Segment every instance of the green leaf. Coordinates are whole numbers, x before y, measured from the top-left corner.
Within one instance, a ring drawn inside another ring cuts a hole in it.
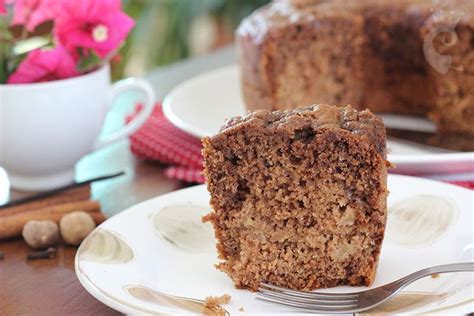
[[[8,59],[12,50],[11,39],[11,35],[8,30],[6,20],[0,15],[0,84],[6,83],[8,77],[7,64]]]
[[[77,66],[77,70],[82,73],[83,72],[87,72],[94,69],[98,67],[102,64],[102,59],[96,54],[91,50],[86,54],[81,54],[78,65]]]
[[[6,62],[6,69],[7,75],[12,74],[17,68],[22,61],[27,57],[27,53],[19,55],[12,55]]]

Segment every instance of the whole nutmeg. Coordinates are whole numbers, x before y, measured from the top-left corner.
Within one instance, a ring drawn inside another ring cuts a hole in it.
[[[68,244],[73,245],[78,245],[94,230],[96,226],[94,221],[92,217],[87,213],[82,211],[76,211],[63,216],[60,222],[60,231],[64,241]]]
[[[59,243],[60,238],[58,226],[55,221],[49,220],[44,220],[42,221],[34,220],[29,221],[23,226],[22,235],[25,241],[31,248],[38,249],[44,249],[55,245]]]

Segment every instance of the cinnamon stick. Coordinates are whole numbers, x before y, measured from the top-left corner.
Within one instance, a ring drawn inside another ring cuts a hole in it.
[[[0,209],[0,217],[7,216],[20,213],[25,211],[36,210],[47,206],[80,201],[89,200],[91,195],[90,184],[86,184],[84,185],[69,189],[52,196],[49,196],[31,201],[26,203],[19,204],[6,207]]]
[[[98,225],[103,222],[107,219],[104,213],[100,212],[93,212],[88,214],[94,219],[94,223],[95,221],[96,225]]]
[[[74,211],[84,211],[90,213],[94,220],[98,223],[102,222],[106,217],[100,212],[101,208],[98,202],[90,200],[86,200],[87,201],[71,202],[52,206],[48,206],[40,209],[27,211],[14,214],[8,216],[0,215],[0,239],[15,237],[20,235],[23,227],[29,220],[45,220],[50,219],[59,223],[59,222],[64,215]]]

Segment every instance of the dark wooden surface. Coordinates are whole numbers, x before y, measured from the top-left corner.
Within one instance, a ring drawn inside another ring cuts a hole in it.
[[[59,247],[57,258],[26,262],[26,255],[29,247],[20,239],[0,241],[0,250],[6,254],[4,260],[0,260],[0,315],[114,315],[118,313],[95,299],[83,289],[76,277],[74,270],[74,259],[76,248],[63,246]],[[141,201],[181,188],[183,184],[178,181],[167,179],[163,174],[163,167],[156,164],[142,161],[135,159],[129,151],[127,142],[122,142],[85,157],[77,166],[78,180],[82,180],[119,171],[126,171],[125,176],[93,184],[92,189],[93,198],[100,201],[104,212],[111,216]],[[25,195],[25,193],[10,191],[8,199],[14,199]],[[0,178],[0,186],[5,185],[5,179]]]

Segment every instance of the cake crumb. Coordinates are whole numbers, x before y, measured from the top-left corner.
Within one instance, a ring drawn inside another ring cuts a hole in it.
[[[227,294],[225,294],[221,296],[209,296],[205,298],[205,306],[209,308],[210,308],[221,305],[222,304],[227,304],[230,302],[231,298],[231,296]]]
[[[225,309],[224,309],[219,305],[224,305],[229,303],[231,300],[231,296],[227,294],[225,294],[221,296],[209,296],[205,298],[204,307],[204,315],[226,315],[228,314]]]
[[[240,312],[244,312],[244,307],[240,307],[239,310]]]
[[[431,274],[431,278],[435,279],[438,278],[439,278],[439,274],[437,273],[433,273],[435,274]]]

